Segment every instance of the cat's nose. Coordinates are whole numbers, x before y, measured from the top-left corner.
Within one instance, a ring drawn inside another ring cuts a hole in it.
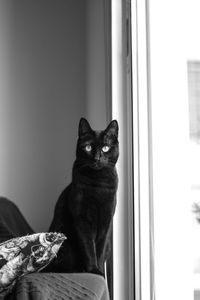
[[[100,153],[98,151],[95,155],[95,161],[99,161],[100,159]]]

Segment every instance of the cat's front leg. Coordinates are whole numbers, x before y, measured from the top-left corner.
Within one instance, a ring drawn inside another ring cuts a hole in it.
[[[97,237],[96,244],[97,261],[99,268],[103,274],[104,272],[105,274],[105,262],[107,259],[111,250],[111,238],[112,226],[112,222],[108,222],[107,224],[104,224],[104,228],[99,231],[99,236]]]
[[[84,220],[79,220],[76,225],[77,236],[78,236],[80,250],[83,261],[83,266],[84,270],[83,271],[91,273],[101,273],[99,270],[97,260],[95,237],[93,233],[91,231],[91,227],[89,223]]]
[[[104,265],[108,255],[108,253],[110,249],[109,250],[109,245],[107,244],[109,244],[106,238],[102,238],[97,244],[96,246],[97,258],[98,267],[101,273],[104,274],[105,274],[105,270]]]

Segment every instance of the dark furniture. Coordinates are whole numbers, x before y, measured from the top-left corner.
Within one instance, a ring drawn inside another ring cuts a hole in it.
[[[82,300],[109,300],[109,296],[107,284],[103,277],[98,275],[86,273],[79,273],[81,274],[73,273],[68,274],[66,273],[33,273],[21,277],[17,282],[11,294],[2,298],[0,294],[0,299],[9,300]],[[27,222],[15,204],[8,199],[0,197],[0,243],[13,237],[22,236],[28,234],[34,233],[32,229]]]

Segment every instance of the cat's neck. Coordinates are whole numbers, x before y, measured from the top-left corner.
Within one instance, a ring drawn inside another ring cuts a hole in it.
[[[116,169],[114,165],[112,166],[106,166],[100,169],[94,169],[88,166],[81,166],[81,164],[77,161],[76,160],[73,167],[72,176],[72,182],[75,183],[80,183],[90,185],[90,184],[94,185],[104,185],[117,186],[117,181],[118,181]]]

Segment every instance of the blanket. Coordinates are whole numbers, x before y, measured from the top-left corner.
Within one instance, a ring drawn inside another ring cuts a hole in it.
[[[38,274],[34,273],[25,276],[18,281],[11,295],[6,300],[68,300],[109,300],[108,289],[105,281],[103,277],[98,275],[90,274],[80,274],[42,273]]]

